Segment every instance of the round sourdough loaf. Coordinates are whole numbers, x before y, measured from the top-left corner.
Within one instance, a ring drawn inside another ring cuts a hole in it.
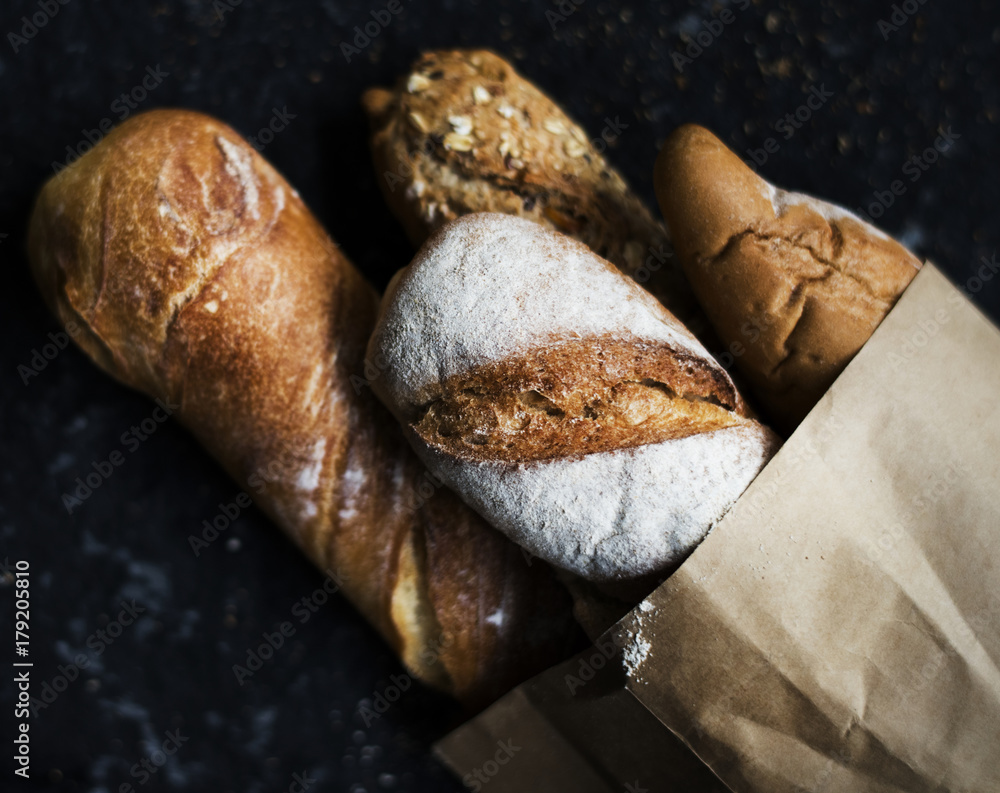
[[[529,221],[500,214],[472,214],[444,226],[389,286],[368,351],[369,366],[380,372],[372,387],[406,427],[411,443],[427,465],[491,523],[536,556],[590,580],[602,582],[630,580],[663,573],[688,555],[735,501],[777,448],[777,436],[749,416],[728,374],[659,302],[581,243]]]

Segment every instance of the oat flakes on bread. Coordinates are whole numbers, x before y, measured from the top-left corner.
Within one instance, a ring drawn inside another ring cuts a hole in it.
[[[393,89],[373,88],[362,99],[372,128],[371,146],[379,184],[389,205],[415,246],[421,245],[435,229],[461,215],[474,212],[498,212],[527,218],[577,238],[649,290],[698,335],[707,324],[673,256],[665,229],[597,149],[605,147],[602,138],[586,132],[554,102],[503,59],[487,50],[441,50],[423,54]]]
[[[776,435],[750,417],[729,376],[675,317],[650,295],[579,241],[522,218],[486,213],[463,216],[440,229],[389,286],[367,354],[382,372],[372,386],[406,428],[409,440],[430,469],[495,526],[532,553],[591,582],[616,583],[659,577],[685,558],[730,507],[778,447]]]
[[[800,422],[871,335],[920,268],[921,262],[894,239],[842,208],[813,197],[776,188],[757,175],[707,129],[688,124],[675,131],[664,144],[655,167],[656,192],[679,259],[716,333],[735,355],[736,363],[759,402],[777,426],[790,431]]]

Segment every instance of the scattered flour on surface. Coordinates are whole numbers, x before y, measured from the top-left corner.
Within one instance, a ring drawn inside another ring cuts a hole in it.
[[[651,646],[650,642],[646,640],[640,629],[636,633],[630,642],[624,646],[622,653],[623,663],[625,670],[629,677],[637,680],[641,680],[639,673],[642,665],[648,656]]]
[[[643,631],[644,626],[643,615],[655,611],[655,607],[647,601],[643,601],[639,607],[639,611],[634,613],[632,620],[632,626],[628,631],[629,639],[622,647],[622,661],[625,672],[631,678],[639,682],[646,683],[641,674],[643,665],[649,656],[652,646],[650,639]]]

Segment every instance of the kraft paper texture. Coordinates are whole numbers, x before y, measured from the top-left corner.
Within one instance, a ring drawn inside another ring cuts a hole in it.
[[[438,752],[458,774],[490,791],[709,791],[725,789],[710,773],[738,793],[893,793],[1000,792],[1000,333],[929,263],[853,362],[699,549],[666,582],[590,650],[526,683],[440,743]],[[492,745],[509,737],[524,744],[489,777],[482,770]]]

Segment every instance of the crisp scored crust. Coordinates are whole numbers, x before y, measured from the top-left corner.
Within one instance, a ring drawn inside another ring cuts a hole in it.
[[[841,207],[810,197],[776,188],[758,176],[707,130],[690,124],[675,131],[665,143],[656,165],[656,190],[679,257],[717,333],[731,349],[735,343],[743,350],[736,362],[773,419],[790,430],[803,418],[869,337],[920,268],[920,262],[901,245]]]
[[[286,181],[230,128],[199,113],[158,110],[130,119],[80,160],[45,184],[32,217],[29,244],[32,267],[44,296],[63,321],[74,320],[85,330],[76,339],[95,361],[121,381],[180,407],[177,416],[320,568],[333,574],[345,593],[421,678],[476,704],[484,704],[527,675],[556,660],[564,649],[569,603],[545,570],[525,565],[521,552],[442,487],[426,493],[427,477],[393,420],[367,391],[355,391],[349,378],[362,371],[364,346],[375,319],[376,295],[325,233]]]
[[[531,552],[571,572],[596,581],[618,581],[656,575],[682,559],[735,501],[777,447],[776,436],[748,417],[729,377],[675,318],[640,288],[576,241],[525,220],[497,214],[463,216],[439,231],[390,287],[368,353],[383,372],[373,386],[409,430],[411,441],[428,466],[492,523]]]
[[[524,217],[575,237],[643,285],[697,333],[706,323],[673,257],[665,230],[600,152],[607,146],[601,136],[589,136],[554,103],[503,59],[485,50],[447,50],[424,53],[393,90],[377,88],[366,92],[363,100],[372,125],[372,149],[379,180],[387,201],[415,245],[421,245],[435,229],[461,215],[476,212],[496,212]]]
[[[569,341],[554,339],[545,345],[443,381],[441,397],[427,405],[412,427],[424,443],[457,458],[482,461],[522,462],[593,453],[668,440],[733,425],[739,421],[736,392],[717,372],[701,368],[699,359],[675,354],[668,346],[649,344],[638,338],[589,338]]]

